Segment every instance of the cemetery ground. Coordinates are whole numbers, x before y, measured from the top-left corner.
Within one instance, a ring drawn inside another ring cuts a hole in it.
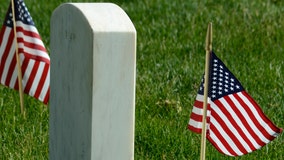
[[[241,82],[246,90],[258,103],[269,118],[279,127],[283,128],[284,114],[284,84],[283,80],[284,72],[284,19],[283,15],[284,7],[284,2],[277,0],[233,1],[219,0],[214,1],[152,0],[118,0],[110,2],[118,4],[128,15],[137,29],[137,60],[136,83],[135,144],[135,159],[199,159],[200,145],[200,135],[187,130],[187,125],[195,97],[204,71],[205,53],[204,49],[206,32],[208,22],[213,22],[213,50]],[[49,123],[49,107],[34,99],[25,95],[26,119],[21,115],[18,92],[1,86],[0,91],[0,159],[48,159]],[[49,52],[50,18],[53,10],[62,3],[69,2],[61,0],[24,0]],[[207,143],[206,159],[268,159],[284,159],[284,139],[282,134],[269,144],[257,151],[241,157],[233,158],[220,154],[211,144]],[[9,4],[9,0],[0,0],[0,21],[3,22]],[[87,2],[75,0],[71,2]]]

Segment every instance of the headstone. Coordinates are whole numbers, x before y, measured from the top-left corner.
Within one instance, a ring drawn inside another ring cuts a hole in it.
[[[49,158],[52,160],[119,160],[129,160],[134,159],[134,134],[135,90],[136,52],[136,30],[130,19],[124,11],[116,5],[111,3],[67,3],[59,6],[53,13],[51,19],[51,33],[50,37],[51,57],[51,63],[50,84],[51,88],[50,95],[50,115]]]

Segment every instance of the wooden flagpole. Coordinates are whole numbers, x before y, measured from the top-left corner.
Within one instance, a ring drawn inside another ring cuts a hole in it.
[[[207,113],[208,93],[209,83],[209,73],[210,57],[210,53],[212,50],[212,23],[209,23],[208,26],[206,40],[206,44],[205,48],[206,52],[205,72],[204,79],[204,96],[203,111],[202,128],[201,146],[201,149],[200,160],[205,160],[206,146],[206,133],[207,129],[206,127],[207,121],[206,123]]]
[[[17,64],[18,76],[19,92],[20,98],[21,112],[25,117],[24,102],[23,95],[22,78],[22,73],[21,68],[20,59],[18,51],[17,33],[16,28],[16,24],[15,9],[14,0],[11,0],[12,9],[13,19],[12,17],[13,21],[13,26],[15,41],[15,48]]]

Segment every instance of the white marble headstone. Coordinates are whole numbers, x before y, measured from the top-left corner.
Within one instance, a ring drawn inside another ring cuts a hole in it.
[[[67,3],[59,6],[53,13],[51,19],[51,30],[50,41],[51,50],[50,115],[50,120],[49,155],[51,160],[88,160],[92,159],[103,160],[129,160],[134,159],[134,133],[135,91],[136,49],[136,31],[134,26],[128,16],[121,8],[114,4],[110,3]]]

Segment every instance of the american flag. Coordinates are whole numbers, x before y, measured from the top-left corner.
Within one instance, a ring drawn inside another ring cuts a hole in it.
[[[47,104],[49,100],[50,72],[50,59],[44,45],[27,8],[23,0],[14,0],[15,11],[17,38],[19,56],[20,56],[22,76],[23,80],[22,80],[24,92]],[[18,83],[16,61],[16,56],[15,52],[16,50],[15,37],[13,29],[13,17],[11,5],[10,5],[7,13],[5,19],[4,23],[0,32],[0,78],[1,84],[5,85],[11,88],[18,90]]]
[[[237,156],[244,155],[260,148],[271,141],[283,131],[277,127],[267,118],[258,105],[244,89],[240,82],[235,77],[227,68],[221,60],[212,52],[210,54],[209,88],[208,95],[208,107],[206,121],[206,137],[217,150],[226,155],[233,156]],[[189,121],[188,128],[194,132],[201,133],[202,129],[203,101],[204,103],[204,79],[203,79],[198,92]]]

